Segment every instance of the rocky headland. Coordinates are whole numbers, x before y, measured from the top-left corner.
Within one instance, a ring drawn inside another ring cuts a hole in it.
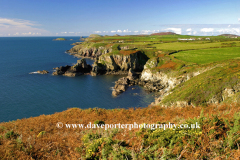
[[[117,82],[116,80],[112,95],[116,96],[127,90],[128,86],[139,85],[149,92],[156,92],[157,96],[155,101],[151,105],[172,106],[183,106],[190,105],[195,106],[201,104],[205,104],[220,103],[232,97],[238,97],[238,90],[233,89],[237,84],[233,84],[229,87],[222,87],[221,90],[214,90],[210,95],[208,90],[210,83],[206,84],[204,92],[200,94],[199,98],[195,98],[197,93],[194,88],[192,91],[185,89],[180,89],[181,85],[185,87],[186,83],[191,83],[191,86],[194,86],[194,81],[199,81],[198,77],[208,73],[209,72],[215,72],[218,68],[223,66],[227,68],[227,64],[221,63],[215,63],[204,65],[199,65],[195,63],[189,63],[175,58],[174,54],[183,50],[167,50],[155,49],[154,44],[158,45],[163,43],[160,39],[160,43],[148,42],[146,45],[144,41],[139,41],[138,39],[143,38],[144,40],[144,36],[138,36],[125,38],[121,36],[111,36],[113,37],[98,36],[94,35],[93,37],[85,38],[83,42],[74,43],[72,48],[66,52],[69,54],[80,58],[93,58],[95,61],[91,67],[84,62],[79,62],[73,66],[63,66],[57,69],[52,75],[61,75],[73,77],[78,75],[89,74],[95,76],[103,74],[108,75],[126,75],[126,77],[120,78]],[[157,38],[155,36],[173,35],[176,40],[178,35],[174,33],[161,33],[152,35],[151,41],[152,40]],[[179,96],[180,92],[185,92],[180,94]]]

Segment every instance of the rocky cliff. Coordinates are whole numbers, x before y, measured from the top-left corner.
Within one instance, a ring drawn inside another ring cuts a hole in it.
[[[67,52],[77,57],[83,57],[96,58],[104,54],[112,52],[112,50],[113,49],[102,46],[98,47],[88,47],[82,44],[79,44],[75,46],[69,50]]]
[[[139,84],[146,88],[148,90],[157,92],[158,96],[152,104],[152,105],[156,105],[161,104],[162,106],[166,106],[162,102],[163,99],[167,96],[172,93],[172,89],[173,89],[177,86],[199,75],[216,67],[217,66],[211,66],[204,68],[204,67],[200,69],[187,71],[183,69],[172,69],[165,71],[167,70],[156,70],[156,68],[160,68],[164,65],[157,67],[159,63],[159,61],[155,58],[151,59],[150,58],[144,66],[144,70],[142,72],[139,80]],[[167,106],[184,106],[192,104],[190,103],[192,102],[181,101],[177,101]]]
[[[127,55],[119,54],[105,54],[99,57],[99,59],[93,64],[93,68],[92,70],[93,74],[106,73],[110,73],[121,72],[125,72],[127,73],[131,68],[133,71],[140,72],[143,70],[144,66],[148,59],[146,55],[145,55],[140,51],[136,51],[131,54]]]

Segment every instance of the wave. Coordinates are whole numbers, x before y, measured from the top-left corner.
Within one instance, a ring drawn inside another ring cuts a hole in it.
[[[28,74],[38,74],[38,72],[36,71],[35,72],[31,72]]]

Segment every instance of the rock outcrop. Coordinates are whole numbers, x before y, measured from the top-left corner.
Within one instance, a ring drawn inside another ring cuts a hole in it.
[[[91,75],[94,76],[98,75],[99,74],[105,74],[106,72],[105,66],[102,64],[95,61],[92,66],[92,68]]]
[[[65,66],[63,66],[54,68],[56,71],[51,74],[53,75],[62,75],[70,68],[72,67],[68,65]]]
[[[48,74],[50,72],[46,70],[42,70],[44,71],[37,71],[37,73],[42,74]]]
[[[126,74],[128,73],[129,69],[132,69],[132,71],[140,72],[142,71],[144,66],[148,59],[144,54],[139,51],[129,55],[115,54],[117,55],[111,54],[107,54],[100,56],[98,60],[93,64],[93,68],[92,73],[94,73],[94,75],[101,74],[116,74],[116,72],[120,72]]]
[[[90,73],[90,72],[92,68],[91,66],[87,64],[85,59],[81,59],[79,60],[78,60],[76,64],[72,66],[63,66],[55,68],[56,70],[57,71],[53,72],[53,75],[62,75],[70,77],[73,77],[81,75],[86,73]]]
[[[130,81],[129,80],[127,77],[123,77],[121,78],[117,81],[115,83],[114,89],[112,93],[113,96],[116,96],[123,92],[125,92],[128,87]]]
[[[110,48],[108,48],[101,46],[97,48],[95,47],[90,48],[83,46],[85,45],[80,44],[75,46],[74,47],[67,51],[67,53],[70,53],[70,55],[73,55],[77,57],[82,57],[95,58],[99,57],[104,54],[112,52],[112,49]]]
[[[221,92],[222,93],[218,95],[214,95],[207,103],[208,104],[218,104],[229,99],[230,98],[234,97],[236,94],[240,92],[240,83],[239,83],[234,86],[232,87],[234,88],[226,88]],[[237,100],[235,96],[235,100],[232,102],[236,101],[234,102],[237,102]]]
[[[112,95],[115,96],[116,96],[122,93],[123,92],[125,92],[128,87],[136,84],[138,76],[134,71],[131,70],[133,69],[129,69],[128,75],[127,77],[123,77],[119,79],[119,80],[115,82],[114,90],[112,91]]]
[[[98,62],[103,64],[104,65],[105,65],[107,71],[115,71],[117,70],[126,71],[128,72],[130,68],[134,71],[142,71],[144,66],[148,59],[144,54],[139,51],[129,55],[104,55],[100,57],[99,58]]]

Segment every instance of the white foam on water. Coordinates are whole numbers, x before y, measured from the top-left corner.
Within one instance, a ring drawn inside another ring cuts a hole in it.
[[[38,74],[37,70],[36,72],[31,72],[28,74]]]

